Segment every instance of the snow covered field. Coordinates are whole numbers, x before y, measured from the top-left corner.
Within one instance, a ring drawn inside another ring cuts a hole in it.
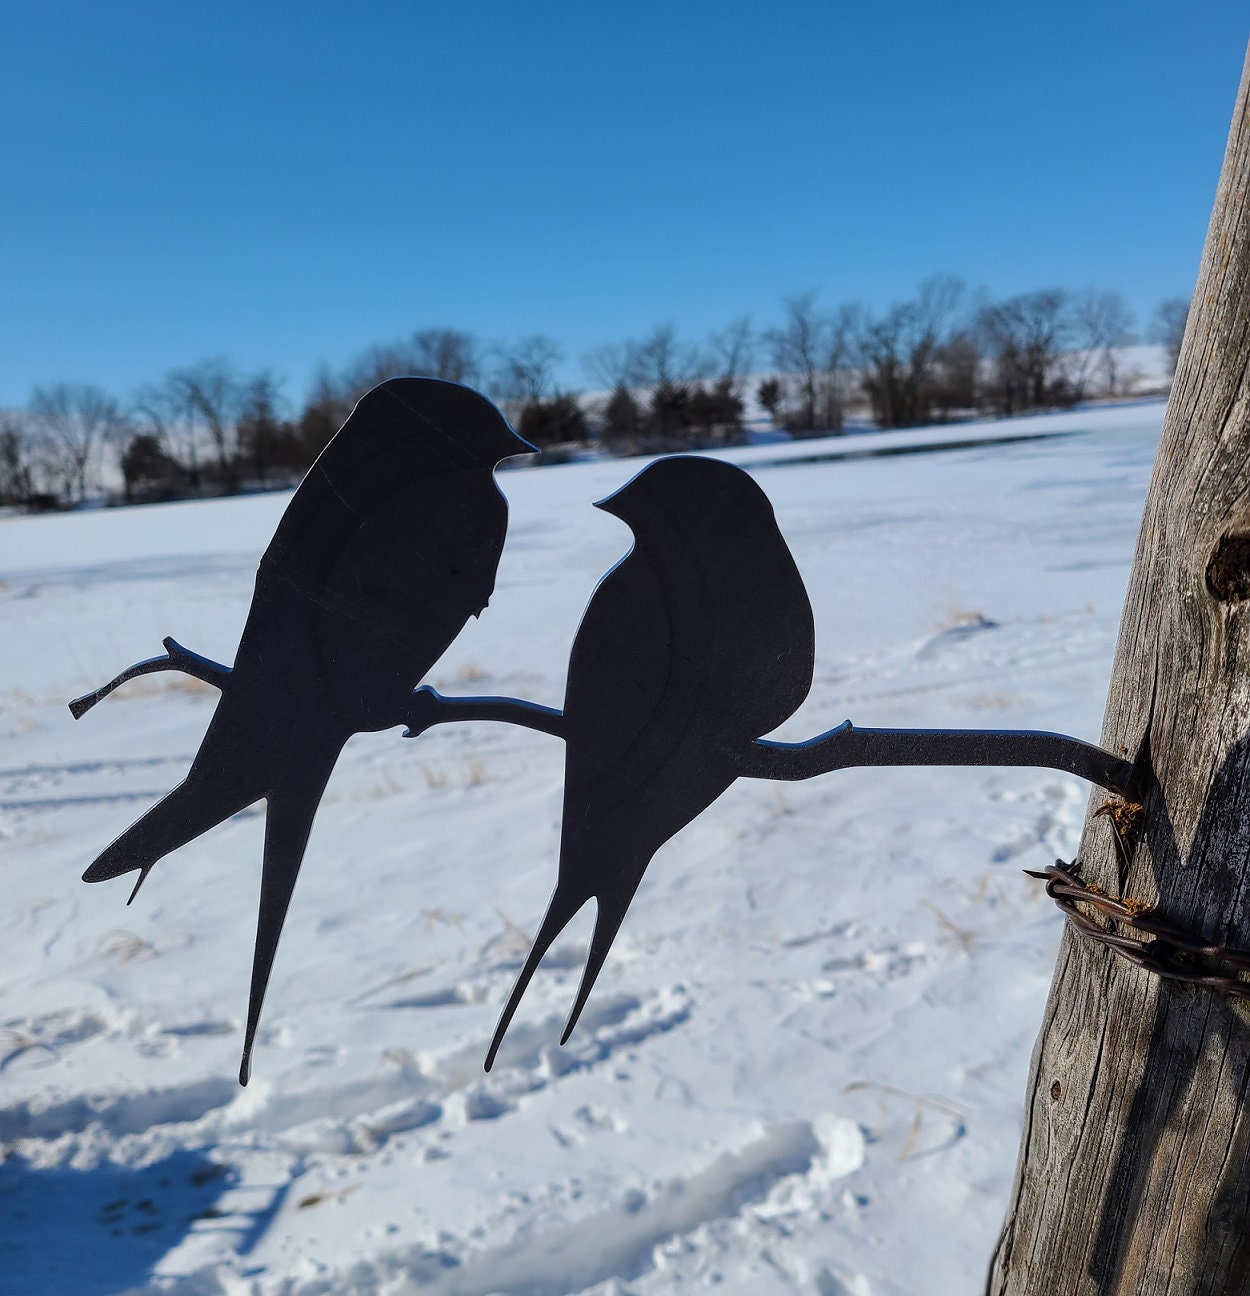
[[[323,802],[271,982],[250,1087],[236,1085],[258,887],[263,807],[244,813],[157,866],[131,909],[128,879],[89,888],[78,877],[100,848],[184,774],[215,704],[208,688],[171,674],[140,679],[76,723],[64,703],[159,648],[165,634],[210,657],[232,660],[257,559],[289,497],[271,496],[0,521],[0,853],[4,883],[0,1061],[0,1293],[102,1296],[125,1291],[302,1296],[722,1292],[954,1296],[979,1290],[1013,1173],[1025,1076],[1062,920],[1022,870],[1073,855],[1088,792],[1076,779],[1040,770],[844,771],[802,785],[741,782],[655,858],[575,1036],[557,1047],[591,921],[587,910],[542,965],[490,1076],[480,1066],[493,1026],[554,883],[562,766],[559,741],[501,725],[446,726],[406,742],[395,731],[352,740]],[[1051,728],[1097,740],[1123,591],[1164,407],[1154,404],[989,425],[729,451],[767,490],[811,593],[817,624],[816,682],[807,705],[777,736],[796,740],[838,724]],[[559,706],[568,646],[595,581],[629,544],[623,524],[589,507],[642,465],[617,461],[500,474],[512,519],[494,602],[455,644],[432,678],[444,693],[507,693]],[[845,458],[848,452],[973,439],[985,444],[918,454]]]

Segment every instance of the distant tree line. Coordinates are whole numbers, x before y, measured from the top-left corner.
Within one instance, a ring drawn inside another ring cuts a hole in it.
[[[1127,376],[1119,371],[1118,350],[1136,340],[1132,316],[1120,292],[1093,289],[1076,294],[1060,289],[1041,290],[992,301],[968,292],[960,280],[942,276],[924,281],[915,297],[876,315],[852,302],[821,313],[811,293],[786,300],[783,325],[763,335],[775,373],[761,382],[756,396],[778,425],[798,436],[840,431],[848,409],[864,406],[877,428],[898,428],[979,416],[1011,416],[1030,411],[1063,408],[1090,397],[1122,395]],[[1176,298],[1160,304],[1149,335],[1166,347],[1174,368],[1189,304]]]
[[[245,372],[220,358],[171,371],[124,402],[92,385],[67,382],[35,387],[25,409],[0,415],[0,503],[35,509],[65,507],[99,496],[106,480],[120,481],[123,501],[143,502],[271,488],[295,483],[336,432],[364,391],[395,375],[428,375],[478,386],[494,399],[545,461],[556,461],[590,444],[621,455],[736,445],[746,440],[744,414],[751,398],[791,436],[839,433],[849,412],[860,413],[881,429],[1065,407],[1088,397],[1121,395],[1130,376],[1119,371],[1119,349],[1136,339],[1130,312],[1118,291],[1044,289],[995,301],[969,292],[958,279],[942,276],[925,281],[914,297],[876,314],[853,302],[822,311],[813,292],[787,298],[779,326],[759,332],[743,317],[696,346],[666,323],[640,339],[599,348],[582,358],[584,373],[601,395],[592,398],[557,381],[565,358],[557,343],[542,335],[491,345],[455,328],[423,328],[400,342],[370,347],[337,372],[322,364],[299,413],[292,411],[272,370]],[[1147,335],[1166,347],[1174,366],[1184,328],[1188,302],[1172,298],[1160,304]]]

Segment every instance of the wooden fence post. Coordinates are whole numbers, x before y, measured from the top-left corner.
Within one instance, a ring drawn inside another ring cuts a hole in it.
[[[1130,865],[1120,877],[1109,820],[1092,814],[1106,798],[1094,796],[1079,855],[1083,877],[1109,891],[1157,904],[1159,915],[1221,946],[1250,948],[1250,62],[1247,56],[1184,342],[1146,504],[1121,626],[1104,729],[1103,744],[1138,761],[1140,816]],[[994,1296],[1208,1296],[1250,1292],[1250,1004],[1208,988],[1159,979],[1070,930],[1065,934],[1032,1067],[1013,1199],[991,1263],[987,1292]]]

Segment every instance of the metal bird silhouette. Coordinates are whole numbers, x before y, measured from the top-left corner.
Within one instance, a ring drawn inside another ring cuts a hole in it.
[[[813,617],[804,586],[763,490],[744,471],[715,460],[676,456],[656,461],[598,507],[626,521],[634,534],[634,548],[599,582],[571,648],[562,729],[567,748],[558,881],[542,924],[499,1022],[485,1063],[488,1071],[529,980],[556,936],[592,896],[598,908],[584,974],[560,1042],[572,1032],[646,868],[657,850],[720,796],[740,774],[745,750],[759,737],[785,721],[805,699],[811,685],[814,653]]]
[[[801,706],[811,686],[814,652],[813,616],[804,586],[764,493],[744,471],[721,461],[684,456],[657,460],[599,506],[626,521],[635,535],[634,548],[600,581],[577,632],[570,656],[564,711],[506,698],[447,698],[426,687],[416,692],[409,715],[409,736],[446,721],[490,720],[519,724],[561,737],[566,741],[565,790],[557,883],[536,938],[499,1020],[485,1061],[488,1071],[527,986],[554,939],[592,897],[598,908],[586,967],[560,1043],[570,1036],[654,853],[740,777],[797,780],[856,765],[1011,765],[1059,768],[1120,792],[1132,781],[1130,763],[1098,747],[1061,734],[1033,731],[866,729],[846,723],[803,743],[763,739]]]
[[[484,397],[456,384],[419,377],[387,381],[363,396],[295,493],[259,566],[254,595],[232,670],[165,641],[166,656],[141,663],[70,706],[77,717],[124,681],[156,670],[181,670],[213,683],[223,694],[186,779],[104,850],[83,875],[91,883],[138,871],[133,897],[156,861],[259,799],[267,802],[260,904],[240,1081],[246,1084],[266,986],[318,804],[341,750],[352,735],[405,723],[414,688],[462,629],[490,600],[506,531],[507,505],[492,476],[500,460],[532,450]]]

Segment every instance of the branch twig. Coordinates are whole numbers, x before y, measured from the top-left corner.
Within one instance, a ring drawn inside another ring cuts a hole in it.
[[[177,671],[199,679],[219,689],[225,688],[232,669],[182,647],[169,636],[162,641],[166,651],[165,655],[142,661],[126,669],[99,689],[70,701],[68,705],[74,718],[78,719],[122,684],[140,676],[163,671]]]

